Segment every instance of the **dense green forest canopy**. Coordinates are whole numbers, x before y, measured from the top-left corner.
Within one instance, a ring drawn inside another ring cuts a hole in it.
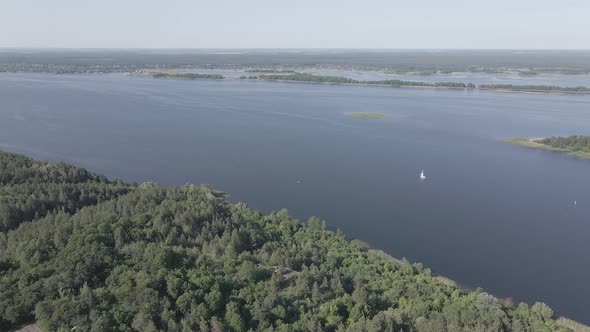
[[[575,136],[561,137],[550,137],[541,139],[536,141],[536,142],[556,148],[565,149],[577,152],[581,152],[590,153],[590,136],[586,136],[574,135]]]
[[[106,177],[63,163],[54,164],[45,162],[36,161],[18,154],[0,152],[0,232],[15,228],[22,222],[38,219],[53,211],[62,210],[72,214],[82,207],[106,201],[129,192],[134,187],[119,181],[109,181]]]
[[[209,187],[194,186],[166,187],[145,183],[137,187],[128,186],[126,193],[79,209],[48,209],[31,222],[16,219],[17,229],[0,232],[0,330],[4,331],[34,320],[46,331],[138,331],[438,331],[558,331],[551,309],[540,302],[532,306],[507,304],[480,290],[466,292],[435,277],[420,264],[411,264],[370,249],[360,241],[348,241],[341,232],[330,232],[322,221],[313,217],[305,224],[291,218],[285,211],[264,215],[241,204],[229,205],[224,194]],[[108,184],[104,178],[68,165],[40,163],[17,155],[3,153],[0,174],[2,188],[18,183],[40,188],[45,183],[74,184],[90,180]]]

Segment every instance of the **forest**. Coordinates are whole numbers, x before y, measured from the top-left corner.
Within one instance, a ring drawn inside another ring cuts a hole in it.
[[[572,135],[574,136],[562,137],[550,137],[541,139],[536,141],[536,142],[556,148],[570,150],[569,151],[590,153],[590,136]]]
[[[129,192],[133,187],[120,181],[109,181],[106,177],[63,163],[55,164],[37,161],[20,155],[0,152],[0,233],[15,228],[21,223],[41,218],[51,211],[64,211],[72,214],[82,207],[106,201]]]
[[[184,185],[177,187],[164,187],[149,182],[138,185],[115,181],[70,165],[39,162],[16,154],[0,152],[1,209],[14,205],[28,214],[17,213],[5,215],[9,227],[0,231],[0,331],[7,331],[26,323],[36,322],[44,331],[308,331],[568,331],[553,320],[553,311],[543,303],[514,305],[496,298],[482,290],[466,291],[436,277],[422,264],[399,260],[371,248],[361,241],[348,239],[341,231],[331,232],[324,222],[314,217],[303,223],[294,219],[284,210],[265,215],[242,204],[230,204],[224,193],[207,186]],[[90,193],[70,195],[43,203],[27,200],[24,193],[45,193],[60,196],[66,187]],[[10,188],[24,185],[17,196]]]

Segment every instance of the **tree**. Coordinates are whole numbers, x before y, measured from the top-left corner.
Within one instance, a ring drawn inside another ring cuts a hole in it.
[[[233,302],[229,302],[226,306],[225,320],[227,324],[232,331],[240,332],[245,330],[245,324],[240,311],[237,303]]]

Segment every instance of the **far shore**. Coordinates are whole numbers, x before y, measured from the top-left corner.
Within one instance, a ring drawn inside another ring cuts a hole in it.
[[[187,72],[180,69],[149,69],[145,70],[124,72],[117,72],[131,77],[138,77],[177,80],[199,80],[232,81],[251,81],[274,82],[288,83],[311,84],[338,85],[381,87],[395,88],[414,89],[458,90],[467,91],[484,91],[506,93],[515,93],[535,95],[584,95],[582,96],[590,95],[590,88],[586,88],[587,90],[580,91],[572,90],[561,90],[557,89],[553,90],[525,89],[517,86],[513,89],[506,88],[480,87],[482,86],[468,87],[445,86],[443,85],[436,86],[410,85],[398,85],[371,83],[364,83],[363,81],[347,83],[345,82],[321,82],[297,80],[279,79],[262,79],[258,78],[254,79],[248,78],[230,77],[214,78],[216,77],[204,78],[173,77],[175,75],[186,74]],[[265,72],[259,74],[288,75],[292,73],[280,72]],[[160,77],[152,77],[157,72],[163,72],[171,75],[170,76]],[[95,74],[107,74],[111,72],[102,72],[98,73],[67,73],[72,75]],[[29,73],[28,72],[0,72],[0,74],[7,73]],[[61,73],[44,72],[44,74],[52,74],[61,75]],[[252,76],[257,76],[257,72],[251,72]],[[415,82],[418,83],[430,83],[428,82]],[[559,87],[561,88],[568,89],[568,87]]]
[[[299,80],[279,79],[269,79],[259,78],[253,79],[249,78],[229,77],[223,77],[221,78],[214,78],[214,80],[237,81],[257,81],[272,82],[293,83],[316,84],[339,85],[368,86],[372,86],[396,88],[429,89],[458,90],[481,91],[489,91],[509,93],[519,93],[541,95],[590,95],[590,90],[584,91],[562,90],[557,89],[553,90],[525,89],[517,86],[513,89],[507,88],[482,87],[478,86],[469,87],[469,86],[464,87],[448,86],[441,85],[437,86],[413,85],[396,85],[372,83],[367,83],[362,81],[354,82],[323,82]],[[146,70],[139,72],[132,72],[128,73],[129,76],[144,77],[149,77],[156,78],[153,74],[160,73],[165,73],[171,75],[159,78],[160,79],[195,80],[210,80],[213,78],[194,78],[174,77],[174,75],[186,74],[188,72],[178,69],[170,69],[166,70]],[[276,72],[277,76],[283,75],[287,76],[293,73],[287,72]],[[254,71],[252,74],[256,74]]]

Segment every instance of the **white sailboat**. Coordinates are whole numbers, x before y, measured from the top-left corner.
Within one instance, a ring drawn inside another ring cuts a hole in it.
[[[426,178],[425,174],[424,176],[424,171],[423,169],[420,175],[420,179],[423,180],[427,179]]]

